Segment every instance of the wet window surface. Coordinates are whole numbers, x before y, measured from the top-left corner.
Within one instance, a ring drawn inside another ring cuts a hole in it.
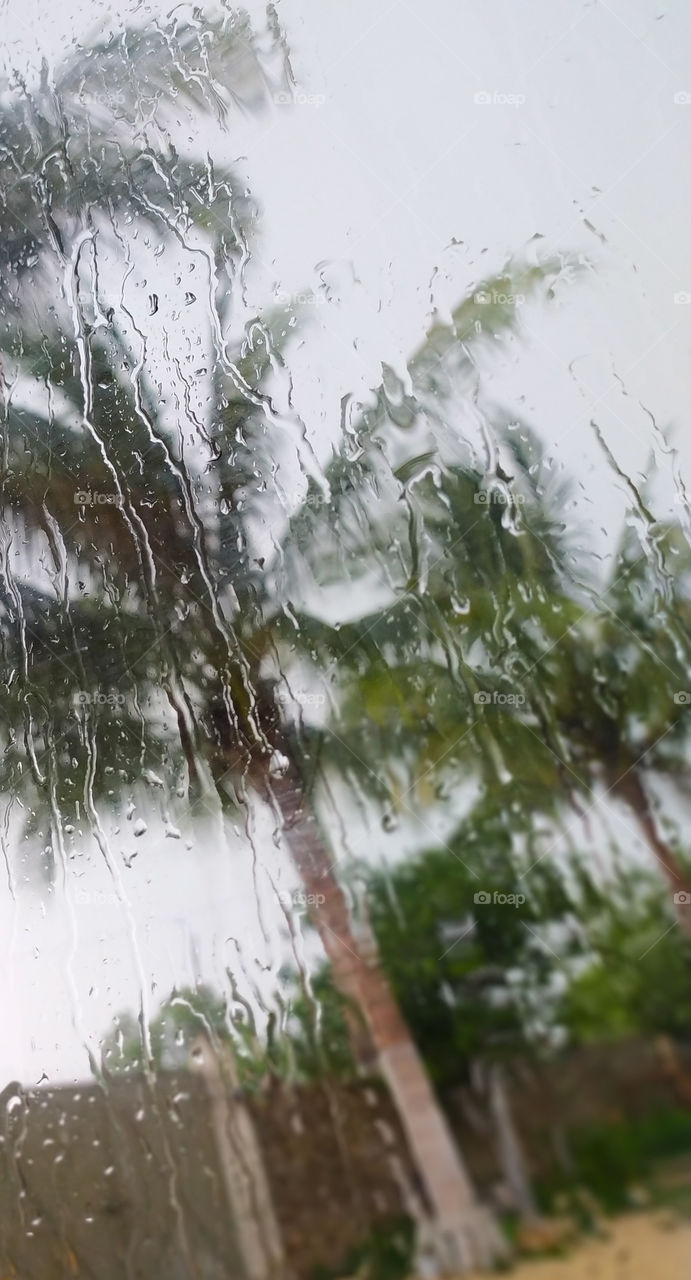
[[[687,358],[691,293],[688,241],[689,22],[682,3],[547,3],[320,4],[298,0],[247,8],[72,1],[57,9],[9,0],[1,14],[0,134],[0,1280],[346,1280],[475,1275],[511,1263],[528,1280],[544,1254],[564,1254],[554,1280],[574,1280],[591,1264],[622,1280],[677,1277],[691,1245],[691,528]]]

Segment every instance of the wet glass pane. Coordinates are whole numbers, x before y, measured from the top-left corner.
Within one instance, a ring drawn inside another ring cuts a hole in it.
[[[691,690],[691,456],[685,423],[691,275],[687,244],[688,16],[681,3],[454,3],[215,5],[5,3],[0,111],[0,943],[0,1280],[87,1276],[103,1280],[383,1280],[476,1274],[515,1264],[517,1277],[678,1277],[691,1242],[691,862],[688,839]]]

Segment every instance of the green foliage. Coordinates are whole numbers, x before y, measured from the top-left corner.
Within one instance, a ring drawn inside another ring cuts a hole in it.
[[[322,1079],[325,1075],[351,1077],[355,1074],[346,1018],[361,1019],[361,1012],[350,1007],[333,985],[326,967],[314,977],[308,993],[293,974],[283,973],[280,986],[290,992],[284,1002],[284,1021],[280,1027],[275,1012],[270,1013],[264,1031],[259,1034],[251,1007],[235,1005],[230,1015],[227,1000],[206,984],[175,990],[163,1001],[148,1027],[152,1065],[159,1070],[187,1069],[194,1040],[202,1034],[214,1045],[230,1044],[241,1086],[251,1092],[262,1090],[271,1076],[293,1082]],[[116,1017],[114,1026],[102,1039],[102,1057],[106,1070],[117,1075],[142,1071],[146,1060],[140,1020],[127,1010]]]
[[[611,1124],[588,1126],[566,1135],[574,1165],[573,1173],[568,1179],[553,1177],[539,1188],[549,1204],[565,1192],[579,1185],[586,1185],[607,1211],[619,1211],[629,1206],[628,1190],[633,1182],[649,1181],[655,1162],[691,1152],[691,1112],[665,1107],[643,1117]]]
[[[347,1019],[362,1020],[362,1013],[351,1006],[333,984],[328,967],[324,966],[311,980],[311,991],[309,995],[300,988],[290,1004],[289,1020],[285,1033],[289,1045],[294,1073],[298,1079],[315,1080],[327,1075],[350,1078],[356,1073],[348,1032]]]
[[[595,1042],[638,1035],[646,1036],[661,1033],[686,1039],[691,1025],[691,942],[673,923],[668,905],[662,898],[655,881],[638,876],[623,879],[582,922],[588,940],[583,963],[572,977],[564,993],[559,1017],[574,1043]]]
[[[284,970],[281,976],[282,1014],[280,1021],[274,1012],[269,1013],[265,1030],[259,1034],[252,1018],[234,1015],[233,1026],[236,1063],[241,1085],[250,1092],[261,1091],[271,1077],[292,1083],[323,1079],[328,1076],[351,1078],[355,1073],[347,1019],[361,1020],[361,1012],[350,1007],[331,981],[329,967],[325,966],[313,976],[308,992],[297,974]]]
[[[200,984],[195,988],[182,988],[173,992],[161,1005],[156,1016],[149,1022],[148,1033],[152,1066],[165,1070],[185,1069],[189,1064],[190,1051],[195,1038],[203,1034],[215,1044],[230,1041],[226,1002],[206,984]],[[114,1028],[102,1038],[102,1060],[107,1071],[119,1075],[142,1071],[146,1061],[146,1046],[139,1021],[129,1012],[117,1015]]]
[[[603,891],[588,877],[578,851],[573,856],[575,876],[544,861],[524,880],[504,819],[487,806],[462,825],[444,849],[433,849],[377,875],[367,866],[369,916],[378,941],[380,957],[412,1033],[437,1086],[452,1087],[468,1076],[473,1062],[548,1054],[565,1041],[572,1045],[664,1033],[684,1039],[691,1024],[691,945],[674,924],[654,876],[615,879]],[[321,1010],[319,1045],[312,1044],[313,1010],[300,994],[294,1002],[290,1038],[293,1069],[306,1078],[325,1070],[348,1074],[352,1070],[343,1002],[331,984],[328,966],[321,968],[313,988]],[[502,902],[475,903],[478,890],[487,895],[524,893],[526,901],[518,907]]]
[[[311,1280],[334,1280],[338,1277],[356,1275],[364,1280],[403,1280],[412,1273],[414,1242],[414,1224],[405,1216],[381,1224],[360,1244],[351,1250],[339,1268],[333,1270],[323,1267],[314,1268]]]
[[[478,826],[465,823],[445,849],[432,851],[373,878],[370,885],[370,915],[379,944],[382,961],[433,1079],[441,1086],[458,1084],[475,1060],[530,1052],[548,1029],[556,956],[539,940],[551,926],[560,926],[573,907],[562,883],[547,863],[534,871],[527,886],[519,877],[508,832],[497,815]],[[474,901],[477,893],[524,896],[524,903]],[[568,952],[568,933],[564,933],[562,948]]]

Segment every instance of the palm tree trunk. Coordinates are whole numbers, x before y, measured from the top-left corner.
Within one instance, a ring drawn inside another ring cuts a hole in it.
[[[286,1275],[285,1255],[261,1148],[250,1113],[242,1097],[236,1096],[239,1082],[230,1046],[214,1047],[207,1033],[201,1033],[190,1046],[190,1067],[203,1078],[210,1104],[210,1117],[229,1210],[248,1280],[275,1280]]]
[[[611,789],[614,793],[624,799],[634,813],[647,842],[655,854],[658,863],[671,888],[674,905],[680,926],[686,933],[691,934],[691,879],[668,844],[660,835],[654,819],[652,808],[639,770],[635,767],[615,781]]]
[[[516,1128],[507,1092],[504,1070],[498,1062],[490,1067],[489,1086],[490,1109],[496,1135],[499,1161],[502,1172],[511,1193],[522,1222],[532,1224],[538,1220],[538,1211],[520,1138]]]
[[[490,1266],[506,1253],[505,1244],[490,1212],[478,1201],[420,1057],[388,981],[379,964],[374,941],[364,947],[353,931],[346,897],[332,869],[333,860],[305,798],[297,769],[291,767],[283,776],[267,778],[265,792],[280,813],[286,839],[306,893],[313,896],[312,917],[329,960],[337,987],[362,1010],[377,1053],[379,1067],[389,1087],[432,1213],[425,1244],[443,1270],[460,1272]]]

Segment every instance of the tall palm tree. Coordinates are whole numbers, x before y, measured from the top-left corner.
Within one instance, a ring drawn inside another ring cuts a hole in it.
[[[199,522],[180,473],[173,480],[174,459],[143,474],[136,463],[148,444],[129,389],[112,375],[120,360],[92,344],[94,398],[90,416],[98,442],[64,422],[52,424],[9,410],[10,465],[3,506],[5,517],[44,535],[57,589],[49,591],[6,568],[1,598],[5,668],[15,673],[5,694],[6,723],[13,727],[3,759],[2,787],[12,791],[32,780],[37,793],[50,796],[54,848],[60,857],[62,830],[85,807],[98,839],[97,799],[113,791],[114,770],[123,791],[147,768],[154,774],[183,766],[190,791],[200,797],[210,782],[229,806],[244,803],[249,789],[273,807],[309,899],[321,903],[313,917],[339,986],[363,1011],[380,1066],[390,1086],[441,1233],[436,1245],[448,1266],[485,1265],[501,1248],[491,1221],[476,1200],[409,1032],[372,948],[353,925],[350,905],[314,810],[315,768],[321,759],[334,770],[346,757],[335,736],[292,718],[284,691],[298,643],[315,660],[314,633],[327,631],[323,620],[289,630],[290,593],[277,591],[275,562],[259,564],[246,527],[247,491],[262,456],[252,445],[252,407],[219,372],[213,431],[222,437],[241,413],[248,444],[230,458],[219,449],[213,519]],[[270,363],[264,347],[259,357],[245,343],[231,358],[243,381],[258,395]],[[117,494],[118,504],[85,503],[74,521],[74,477],[94,494]],[[68,397],[75,393],[67,371],[52,367],[51,385]],[[31,443],[43,426],[52,447],[48,468]],[[357,765],[362,781],[369,770]]]
[[[320,579],[333,578],[339,552],[363,526],[357,510],[374,492],[387,510],[404,497],[411,559],[404,595],[427,609],[423,539],[441,537],[432,519],[424,532],[412,490],[420,477],[442,474],[479,492],[477,468],[435,407],[442,391],[473,392],[479,353],[494,332],[509,332],[516,318],[512,304],[487,302],[487,297],[538,289],[550,276],[551,264],[483,283],[484,293],[464,300],[448,324],[436,323],[408,367],[413,393],[402,393],[388,370],[370,405],[352,415],[323,485],[310,484],[297,510],[286,510],[276,483],[286,425],[302,426],[279,396],[291,326],[284,311],[256,318],[233,343],[230,282],[246,257],[251,208],[232,176],[161,151],[150,115],[141,136],[124,126],[133,59],[144,57],[161,125],[177,78],[216,98],[213,82],[190,70],[189,45],[198,54],[205,41],[182,31],[172,55],[166,40],[135,40],[123,58],[111,44],[28,102],[26,119],[3,118],[7,227],[19,226],[6,266],[14,271],[2,342],[6,386],[2,506],[5,542],[0,587],[7,737],[0,774],[2,789],[31,795],[37,816],[48,806],[54,853],[65,875],[64,826],[85,814],[117,886],[120,879],[102,832],[96,803],[116,799],[146,771],[174,771],[184,792],[200,798],[211,788],[228,805],[247,804],[251,792],[273,808],[308,895],[322,904],[313,916],[337,983],[360,1007],[410,1143],[433,1217],[432,1245],[446,1267],[486,1265],[503,1251],[497,1229],[475,1194],[366,928],[357,925],[317,816],[318,781],[325,771],[353,773],[377,795],[390,793],[372,768],[371,743],[348,741],[297,714],[291,691],[308,662],[314,675],[328,673],[335,701],[354,687],[367,700],[372,678],[362,652],[386,653],[392,622],[387,609],[342,627],[326,622],[324,611],[309,606],[313,547],[324,550]],[[200,349],[213,371],[198,374],[208,402],[197,410],[191,398],[171,414],[138,317],[123,302],[112,306],[99,276],[99,257],[139,236],[156,236],[166,252],[176,240],[209,263],[210,335]],[[497,525],[492,508],[480,505],[468,537],[485,558],[484,536]],[[421,619],[405,607],[393,639],[402,653],[420,634]],[[398,461],[376,468],[380,433],[401,433]],[[478,594],[469,636],[492,628],[487,585]],[[119,124],[95,110],[104,76],[117,97]],[[402,700],[419,677],[414,662],[396,673]],[[367,522],[367,555],[392,552]],[[534,573],[545,561],[535,541],[529,553]],[[32,552],[31,566],[13,554],[20,544]],[[426,448],[409,448],[421,432],[431,436]],[[247,72],[261,83],[255,56]],[[509,533],[501,538],[504,555],[512,550]],[[221,26],[213,39],[238,36]]]

